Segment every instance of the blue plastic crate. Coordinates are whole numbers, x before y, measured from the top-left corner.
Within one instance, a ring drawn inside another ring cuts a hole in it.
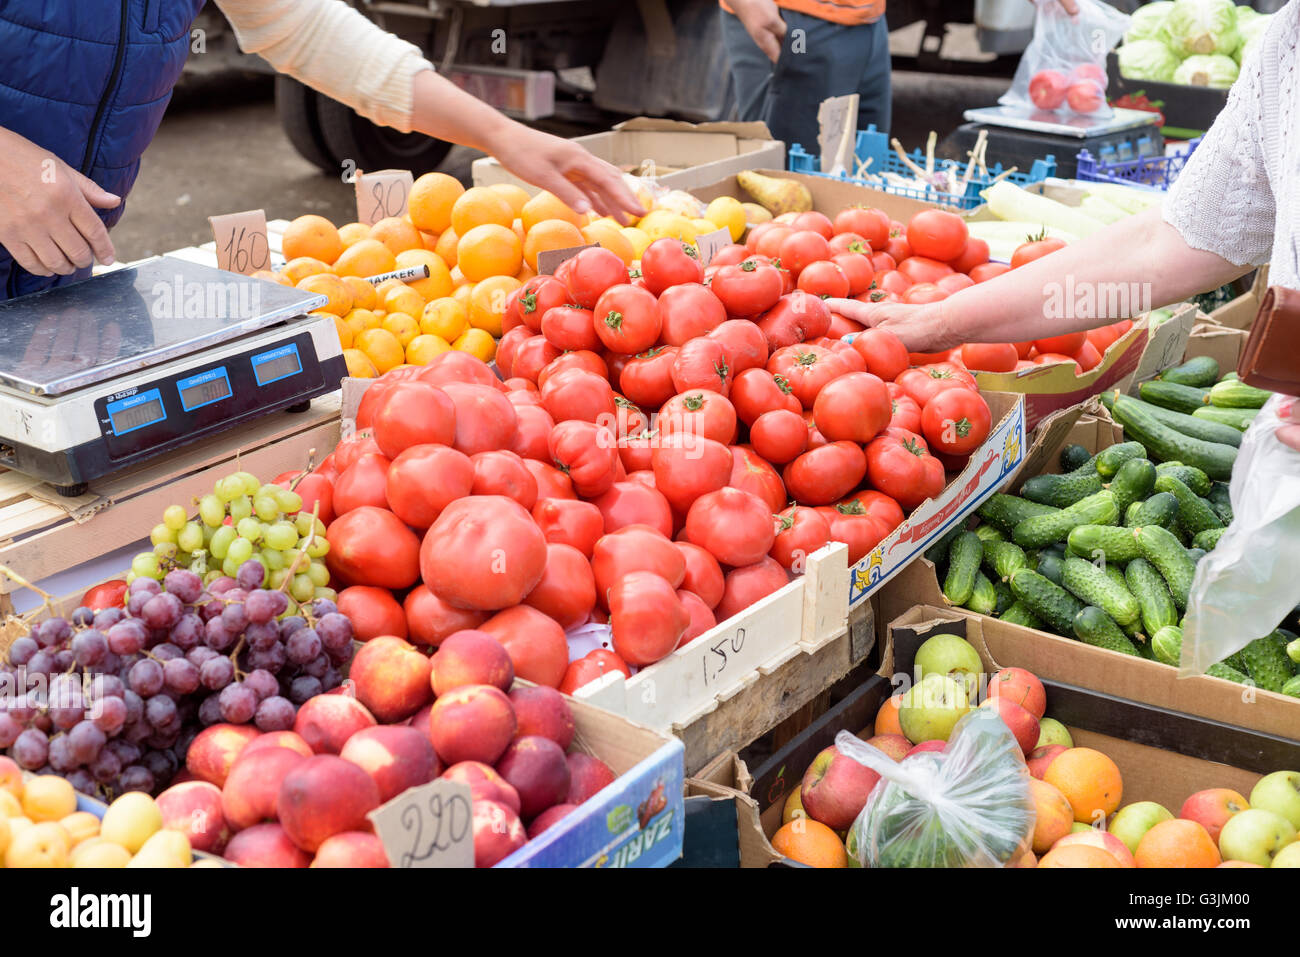
[[[1200,142],[1200,137],[1188,142],[1186,149],[1171,155],[1139,157],[1128,159],[1119,159],[1114,147],[1103,148],[1095,158],[1088,150],[1081,150],[1077,155],[1077,179],[1086,182],[1104,182],[1125,185],[1141,185],[1164,191],[1171,185]]]
[[[815,175],[857,183],[895,195],[967,210],[976,208],[984,202],[979,194],[1003,171],[1000,163],[990,167],[988,176],[977,172],[973,174],[963,194],[950,193],[934,187],[906,187],[883,183],[846,173],[836,176],[821,172],[819,156],[805,151],[800,144],[794,143],[788,150],[788,169],[793,172]],[[857,133],[855,148],[855,172],[859,165],[871,161],[865,172],[869,175],[888,173],[911,176],[911,172],[890,145],[888,135],[877,130],[874,124]],[[1004,179],[1021,186],[1039,182],[1056,174],[1055,156],[1050,155],[1035,160],[1028,172],[1014,172]],[[966,163],[948,159],[939,159],[936,164],[938,170],[955,169],[959,177],[965,168]],[[925,167],[925,154],[918,149],[908,155],[917,166]]]

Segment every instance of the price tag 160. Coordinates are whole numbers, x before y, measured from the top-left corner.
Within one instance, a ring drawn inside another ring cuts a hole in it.
[[[264,210],[259,209],[209,217],[214,236],[218,268],[247,275],[253,272],[270,268],[270,254],[267,236],[267,225]]]
[[[406,791],[369,814],[392,867],[400,868],[470,868],[475,867],[471,791],[467,784],[439,779]]]
[[[355,177],[358,221],[366,225],[371,225],[386,217],[403,217],[407,212],[407,204],[413,181],[412,173],[408,170],[383,170],[374,172],[358,172]]]

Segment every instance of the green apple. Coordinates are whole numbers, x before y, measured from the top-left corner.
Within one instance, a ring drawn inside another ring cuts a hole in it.
[[[931,674],[959,677],[969,697],[974,697],[979,685],[979,678],[983,671],[983,665],[976,649],[964,639],[956,635],[941,633],[933,635],[924,642],[917,651],[914,660],[915,666],[921,677]]]
[[[1220,852],[1225,860],[1239,860],[1268,867],[1277,853],[1296,840],[1297,832],[1287,819],[1271,811],[1260,808],[1252,808],[1236,813],[1224,824],[1219,840]]]
[[[1285,847],[1274,856],[1271,867],[1279,867],[1300,868],[1300,841],[1295,841]]]
[[[1059,721],[1048,716],[1040,720],[1040,735],[1034,749],[1050,745],[1058,744],[1068,748],[1074,747],[1071,735],[1063,724]]]
[[[1071,833],[1080,833],[1087,832],[1092,830],[1092,826],[1086,823],[1074,822],[1071,826]]]
[[[1267,775],[1260,779],[1252,790],[1249,800],[1251,807],[1257,807],[1274,812],[1286,818],[1294,828],[1300,829],[1300,772],[1290,771],[1278,771]]]
[[[1173,819],[1174,815],[1166,808],[1155,802],[1146,801],[1131,804],[1120,808],[1110,823],[1109,830],[1128,847],[1131,853],[1135,853],[1142,836],[1152,827],[1163,821]]]
[[[962,684],[946,675],[930,673],[903,695],[899,712],[900,726],[905,736],[914,743],[930,740],[947,740],[958,720],[970,710],[969,698]]]

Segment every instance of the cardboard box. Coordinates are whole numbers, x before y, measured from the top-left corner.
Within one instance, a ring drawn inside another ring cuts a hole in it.
[[[942,206],[896,195],[851,182],[814,175],[790,172],[779,168],[760,168],[756,166],[743,166],[739,169],[748,169],[776,179],[789,179],[803,184],[811,193],[813,209],[832,217],[847,206],[866,205],[881,209],[894,219],[905,222],[918,212],[930,209],[944,209]],[[733,174],[688,189],[692,194],[705,203],[721,196],[729,196],[745,202],[755,202],[753,196],[741,188]]]
[[[1200,356],[1210,356],[1218,362],[1221,375],[1236,369],[1249,336],[1249,332],[1245,330],[1221,325],[1211,320],[1202,313],[1197,316],[1206,321],[1200,321],[1194,326],[1184,351],[1183,361]]]
[[[659,184],[670,189],[691,189],[747,169],[784,166],[785,144],[773,139],[764,123],[714,122],[695,124],[673,120],[639,117],[619,124],[609,131],[573,138],[596,156],[630,173],[654,176]],[[495,158],[489,156],[475,160],[471,166],[474,186],[486,186],[506,182],[521,186],[531,194],[538,192],[538,188],[520,180],[503,168]]]
[[[1269,267],[1265,265],[1256,270],[1255,277],[1250,289],[1236,298],[1210,312],[1210,318],[1219,325],[1234,329],[1249,330],[1252,326],[1268,286]]]

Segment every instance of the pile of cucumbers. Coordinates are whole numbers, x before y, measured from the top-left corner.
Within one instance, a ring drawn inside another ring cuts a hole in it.
[[[1101,398],[1130,439],[1091,456],[1081,445],[1066,446],[1060,454],[1061,474],[1036,475],[1022,484],[1019,495],[995,494],[977,511],[982,523],[972,530],[958,525],[925,553],[937,566],[946,598],[954,604],[1013,623],[1054,632],[1109,650],[1178,665],[1181,649],[1181,626],[1197,561],[1213,548],[1233,518],[1227,483],[1244,429],[1271,394],[1219,374],[1215,360],[1201,357],[1167,371],[1140,387],[1140,399],[1111,392]],[[1300,638],[1282,628],[1207,669],[1210,675],[1300,697]]]

